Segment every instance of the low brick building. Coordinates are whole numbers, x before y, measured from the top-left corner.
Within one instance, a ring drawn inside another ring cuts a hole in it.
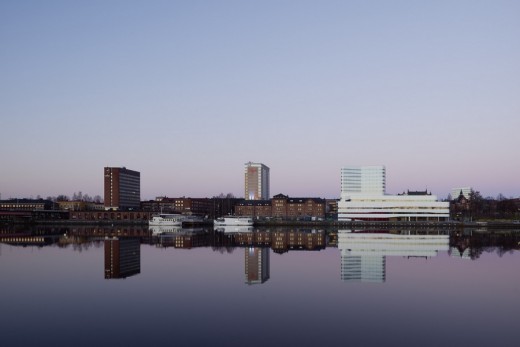
[[[271,202],[270,200],[244,200],[240,202],[235,206],[235,215],[242,216],[250,216],[255,218],[258,217],[271,217],[272,213]]]
[[[49,200],[39,199],[28,199],[22,198],[24,199],[16,199],[0,200],[0,210],[15,211],[23,211],[46,210],[52,210],[57,209],[56,205],[53,201]]]
[[[152,213],[148,212],[140,211],[70,211],[69,216],[70,220],[79,221],[133,221],[137,222],[142,221],[142,222],[147,221],[151,219]]]
[[[79,211],[104,211],[104,204],[102,203],[98,203],[82,201],[58,201],[57,203],[58,205],[60,210]]]
[[[320,218],[324,218],[326,207],[325,199],[317,198],[291,198],[283,194],[279,194],[274,196],[271,200],[244,200],[238,203],[235,207],[235,215],[242,216],[250,216],[254,218],[259,217],[267,217],[287,219]]]

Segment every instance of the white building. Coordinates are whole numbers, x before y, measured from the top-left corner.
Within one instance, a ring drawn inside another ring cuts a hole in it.
[[[268,200],[270,197],[270,169],[265,165],[261,163],[255,163],[249,162],[245,164],[245,189],[244,198],[247,200]]]
[[[385,195],[385,189],[386,175],[384,166],[348,166],[341,169],[341,197],[338,203],[338,220],[348,221],[355,220],[368,220],[420,221],[433,220],[437,221],[449,219],[449,202],[438,202],[436,196],[430,194],[409,192],[402,195]]]
[[[385,184],[386,178],[384,166],[348,166],[341,169],[341,190],[342,194],[355,195],[355,194],[374,195],[385,195]]]

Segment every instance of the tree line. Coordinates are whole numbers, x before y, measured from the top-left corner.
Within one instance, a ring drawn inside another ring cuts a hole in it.
[[[520,219],[520,199],[506,198],[503,194],[499,194],[496,198],[490,197],[483,197],[479,191],[472,190],[467,198],[462,198],[458,197],[451,201],[450,206],[451,214],[453,219],[464,220],[489,219]]]
[[[61,194],[57,196],[48,196],[45,200],[50,200],[55,202],[66,201],[79,201],[97,203],[103,203],[103,198],[99,195],[91,196],[88,194],[84,194],[80,191],[78,192],[74,192],[70,197],[67,195]],[[41,199],[40,195],[39,197],[38,195],[37,199]]]

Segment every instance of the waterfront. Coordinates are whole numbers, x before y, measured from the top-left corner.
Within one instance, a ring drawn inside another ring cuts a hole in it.
[[[468,230],[455,233],[446,231],[366,230],[354,233],[348,230],[293,229],[289,228],[257,229],[253,232],[226,234],[205,229],[184,229],[169,234],[155,235],[145,227],[87,227],[39,226],[28,229],[20,227],[3,231],[0,247],[0,272],[2,287],[0,322],[3,344],[8,346],[55,345],[208,345],[293,345],[306,346],[347,344],[354,345],[465,346],[517,346],[516,326],[520,315],[519,293],[520,233],[516,230],[488,232]],[[117,235],[122,240],[130,240],[130,258],[140,269],[123,277],[114,272],[107,273],[113,264],[107,263],[107,242]]]

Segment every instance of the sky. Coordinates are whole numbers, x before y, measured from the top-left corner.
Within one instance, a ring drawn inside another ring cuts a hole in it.
[[[387,193],[427,189],[444,199],[453,188],[470,186],[487,196],[520,196],[520,19],[519,1],[54,1],[0,1],[0,198],[69,195],[78,191],[91,195],[103,195],[103,167],[125,167],[141,172],[141,199],[163,196],[209,197],[224,192],[243,198],[245,162],[260,162],[270,167],[271,194],[333,198],[340,196],[340,168],[347,165],[386,165]]]

